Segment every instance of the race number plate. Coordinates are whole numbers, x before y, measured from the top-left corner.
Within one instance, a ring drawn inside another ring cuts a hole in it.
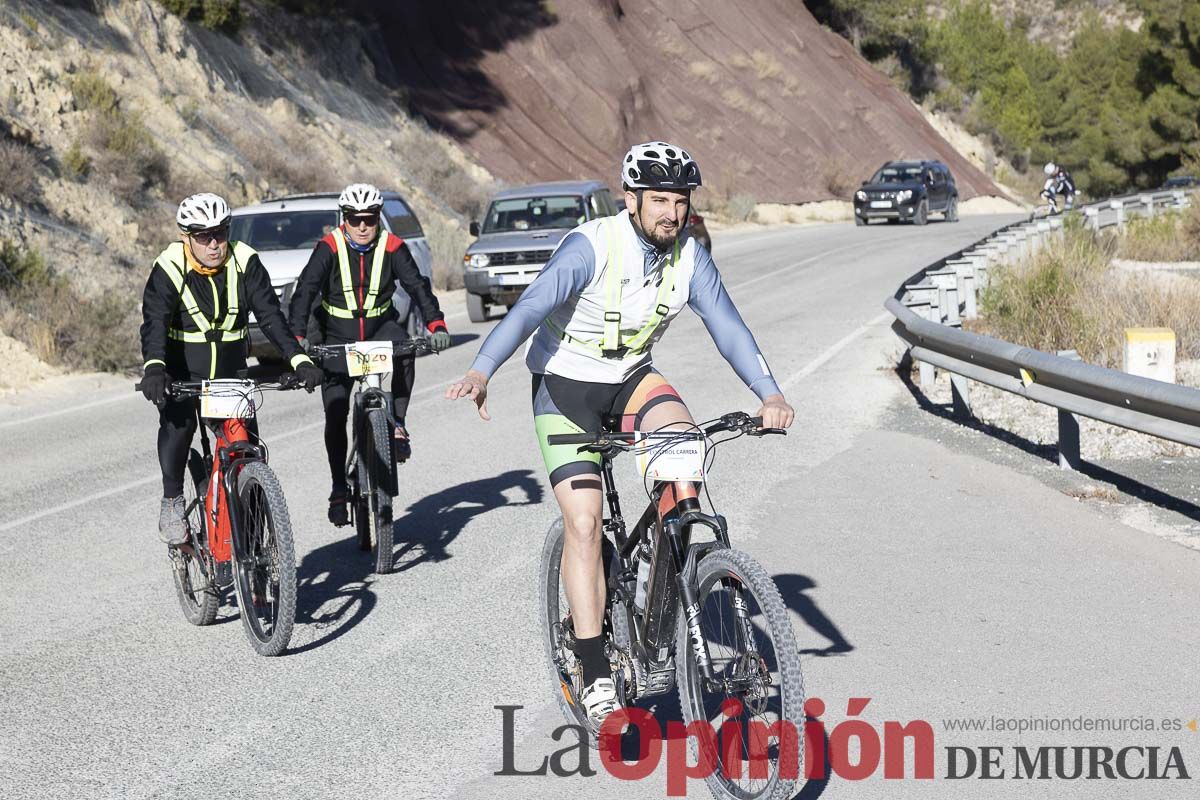
[[[229,379],[202,381],[201,394],[201,416],[206,418],[223,419],[246,419],[255,417],[253,393],[255,387],[252,381]]]
[[[704,478],[705,450],[705,441],[692,439],[673,442],[641,438],[641,447],[635,451],[638,472],[645,479],[668,482],[685,481],[703,482]]]
[[[353,377],[391,372],[394,346],[391,341],[364,341],[357,342],[352,346],[347,348],[347,362],[348,374]]]

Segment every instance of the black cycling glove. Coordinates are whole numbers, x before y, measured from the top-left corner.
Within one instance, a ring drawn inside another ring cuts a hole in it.
[[[145,398],[157,405],[162,405],[166,398],[166,393],[169,380],[163,365],[159,364],[152,364],[146,368],[140,384],[142,392]]]

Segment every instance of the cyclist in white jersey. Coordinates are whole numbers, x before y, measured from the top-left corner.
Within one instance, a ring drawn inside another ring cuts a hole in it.
[[[532,373],[535,424],[546,468],[565,523],[562,575],[575,629],[577,659],[581,671],[580,700],[596,728],[619,702],[603,646],[602,622],[606,593],[601,559],[602,489],[598,454],[578,453],[576,447],[549,445],[546,438],[555,433],[599,432],[604,418],[619,418],[625,431],[692,426],[693,418],[675,390],[652,365],[651,348],[686,305],[699,314],[720,352],[762,403],[758,413],[766,427],[790,427],[794,416],[753,337],[731,301],[708,251],[686,232],[692,190],[702,185],[699,167],[685,150],[661,141],[632,146],[621,165],[626,211],[582,224],[564,238],[544,268],[486,340],[465,376],[446,390],[448,399],[471,398],[484,421],[490,419],[486,406],[488,379],[531,335],[525,360]]]

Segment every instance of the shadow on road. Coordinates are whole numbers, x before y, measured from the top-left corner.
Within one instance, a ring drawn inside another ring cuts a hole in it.
[[[922,410],[968,429],[977,431],[1013,446],[1032,456],[1054,464],[1058,464],[1058,450],[1056,446],[1039,444],[1006,430],[970,417],[957,417],[949,404],[937,404],[930,401],[913,381],[907,369],[897,368],[896,373]],[[1200,506],[1150,486],[1135,478],[1120,474],[1102,466],[1081,460],[1078,472],[1087,477],[1110,485],[1118,491],[1164,509],[1178,513],[1194,521],[1200,522]]]
[[[297,569],[297,595],[296,622],[300,625],[315,628],[317,634],[311,641],[287,651],[289,655],[305,652],[324,645],[342,636],[365,618],[375,607],[377,600],[371,581],[373,561],[369,553],[360,552],[354,538],[341,538],[305,555]],[[353,532],[353,528],[338,529]]]
[[[805,592],[816,587],[816,582],[803,574],[774,574],[773,579],[778,587],[785,604],[794,611],[799,614],[809,628],[830,642],[826,648],[806,648],[799,651],[801,655],[826,656],[840,655],[854,650],[853,645],[847,641],[836,625]]]
[[[494,477],[463,483],[422,498],[408,508],[404,515],[394,522],[394,539],[398,546],[394,559],[394,571],[401,572],[426,562],[438,562],[450,558],[447,548],[472,519],[502,506],[515,505],[537,505],[542,502],[543,489],[531,470],[513,470]],[[519,489],[525,494],[525,501],[512,502],[503,494],[510,489]]]

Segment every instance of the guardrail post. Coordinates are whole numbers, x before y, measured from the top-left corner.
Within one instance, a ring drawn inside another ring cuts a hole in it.
[[[954,373],[950,374],[952,398],[952,413],[957,418],[968,418],[972,416],[969,397],[969,380],[964,376]]]
[[[924,361],[919,361],[919,379],[922,392],[927,395],[931,394],[935,386],[936,376],[934,365]]]
[[[1141,202],[1146,206],[1146,216],[1149,218],[1153,218],[1155,214],[1154,198],[1150,195],[1142,195],[1140,198]]]
[[[1184,192],[1180,190],[1175,190],[1173,194],[1175,201],[1175,206],[1178,208],[1186,208],[1189,204],[1188,200]]]
[[[944,290],[945,296],[945,324],[954,327],[961,327],[961,321],[957,286],[951,285]]]
[[[1058,458],[1060,469],[1078,471],[1081,466],[1080,443],[1080,432],[1078,418],[1075,414],[1058,408]],[[1063,350],[1057,352],[1058,356],[1074,360],[1081,360],[1076,350]]]
[[[1085,226],[1095,232],[1099,232],[1099,209],[1093,207],[1089,207],[1084,210],[1086,221]]]
[[[1113,200],[1110,204],[1112,208],[1116,210],[1116,218],[1118,229],[1123,228],[1125,223],[1125,210],[1123,200]]]
[[[977,300],[974,275],[968,274],[963,277],[965,306],[964,307],[964,315],[967,320],[974,320],[977,316]]]

